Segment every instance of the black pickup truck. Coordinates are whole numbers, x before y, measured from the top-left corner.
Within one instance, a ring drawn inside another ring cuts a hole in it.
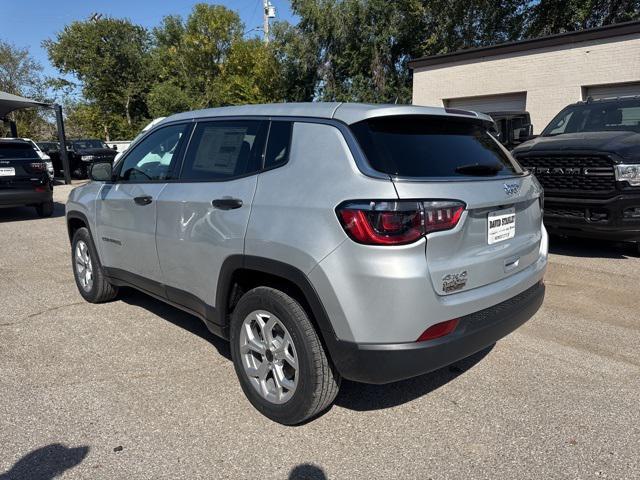
[[[621,98],[583,101],[566,107],[553,119],[540,136],[517,147],[512,152],[521,165],[534,173],[545,189],[544,222],[550,233],[625,241],[640,242],[640,97]]]
[[[103,142],[97,139],[79,139],[75,140],[71,140],[67,142],[67,153],[70,165],[70,170],[72,175],[77,178],[87,178],[88,166],[92,163],[98,161],[100,162],[113,161],[118,152],[110,148]],[[63,167],[59,149],[55,150],[50,150],[48,153],[51,158],[55,172],[59,175],[63,172]]]

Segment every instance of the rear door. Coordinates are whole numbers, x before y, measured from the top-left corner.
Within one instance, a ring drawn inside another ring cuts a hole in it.
[[[540,187],[532,175],[526,174],[505,149],[487,133],[485,127],[474,121],[450,117],[413,117],[374,118],[351,126],[373,167],[391,175],[400,199],[445,200],[458,200],[465,203],[466,208],[457,226],[451,230],[432,233],[427,236],[426,253],[431,280],[436,292],[442,295],[475,288],[496,282],[523,270],[538,259],[541,239],[541,222]],[[461,280],[452,283],[451,279]]]
[[[179,124],[161,128],[152,133],[129,152],[116,169],[118,177],[114,183],[106,183],[101,190],[99,200],[96,204],[97,236],[103,265],[112,269],[112,275],[121,276],[131,274],[137,276],[133,280],[142,287],[154,293],[163,294],[158,285],[162,282],[155,241],[157,204],[160,194],[172,177],[189,125]]]
[[[218,276],[222,264],[228,256],[244,253],[244,240],[257,181],[257,174],[261,167],[269,122],[258,120],[242,120],[226,121],[200,121],[195,128],[182,166],[179,182],[169,183],[163,191],[157,204],[158,220],[156,242],[168,298],[205,315],[207,305],[214,306]]]

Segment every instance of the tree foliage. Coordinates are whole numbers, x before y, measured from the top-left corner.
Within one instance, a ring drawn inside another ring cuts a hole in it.
[[[47,101],[46,94],[46,86],[42,76],[42,67],[30,55],[27,49],[17,47],[0,39],[0,91],[1,91],[42,101]],[[52,127],[48,118],[49,112],[33,108],[12,112],[8,117],[16,122],[18,130],[23,136],[48,137],[52,134]],[[0,136],[4,135],[2,122],[0,124]]]
[[[638,19],[640,18],[640,0],[539,0],[529,11],[529,23],[526,33],[527,37],[534,37],[590,28]]]
[[[147,30],[126,20],[107,18],[96,21],[74,22],[64,28],[57,36],[56,40],[47,40],[43,44],[47,49],[51,62],[61,73],[74,75],[81,83],[83,97],[92,105],[103,113],[99,121],[105,136],[132,136],[140,127],[138,119],[146,114],[146,106],[144,100],[150,80],[150,37]]]
[[[152,118],[192,109],[249,103],[322,100],[407,103],[411,98],[411,73],[406,64],[412,58],[604,25],[640,18],[640,0],[393,0],[290,0],[298,23],[273,22],[269,45],[248,36],[238,13],[221,5],[196,3],[186,17],[169,15],[157,27],[148,30],[127,20],[112,18],[70,23],[52,39],[44,42],[52,63],[65,77],[44,82],[39,67],[24,50],[0,42],[0,89],[32,96],[53,86],[56,92],[65,92],[69,132],[111,138],[130,138]]]

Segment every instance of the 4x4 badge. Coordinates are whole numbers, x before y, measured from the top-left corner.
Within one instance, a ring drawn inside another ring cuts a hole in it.
[[[512,196],[518,194],[520,190],[520,185],[518,184],[504,184],[504,189],[505,193],[509,196]]]
[[[459,273],[449,274],[443,277],[442,282],[442,288],[445,293],[453,292],[461,289],[466,286],[468,276],[468,272],[465,270]]]

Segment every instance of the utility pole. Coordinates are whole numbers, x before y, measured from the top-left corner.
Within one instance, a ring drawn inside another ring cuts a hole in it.
[[[276,17],[276,11],[275,7],[271,4],[270,0],[263,0],[263,24],[264,42],[269,44],[269,25],[270,19]]]

